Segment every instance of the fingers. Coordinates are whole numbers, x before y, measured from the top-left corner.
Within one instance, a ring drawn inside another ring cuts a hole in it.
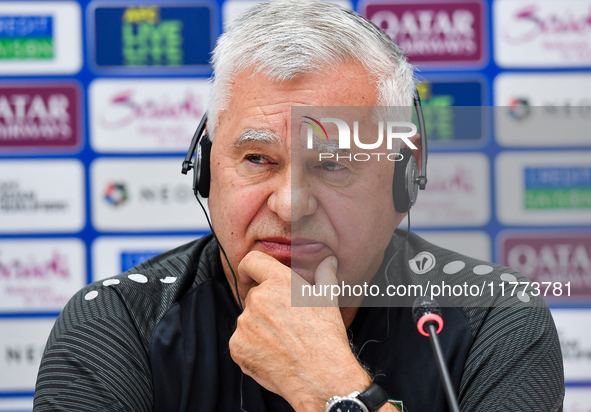
[[[321,262],[316,270],[314,278],[316,285],[323,287],[323,285],[337,285],[336,270],[337,272],[338,261],[335,256],[329,256]]]
[[[335,256],[329,256],[321,262],[316,270],[314,278],[316,290],[324,291],[320,306],[338,306],[338,301],[339,289],[336,275],[337,271],[338,261]],[[329,302],[327,298],[331,298]]]
[[[261,252],[254,251],[247,254],[238,266],[239,277],[250,277],[260,285],[274,277],[274,282],[269,283],[270,288],[265,288],[266,294],[273,290],[276,292],[284,286],[291,289],[292,305],[305,307],[314,306],[338,306],[339,289],[336,275],[337,271],[338,261],[336,257],[330,256],[324,259],[316,269],[314,277],[314,288],[322,292],[319,299],[316,294],[309,303],[304,292],[305,286],[311,285],[289,268],[274,258]],[[245,299],[245,303],[255,298],[259,292],[259,285],[250,289]],[[312,297],[310,292],[307,297]]]
[[[273,257],[257,251],[250,252],[243,258],[238,267],[238,273],[241,275],[247,276],[251,278],[256,282],[260,284],[267,280],[275,273],[279,271],[290,271],[287,267]]]

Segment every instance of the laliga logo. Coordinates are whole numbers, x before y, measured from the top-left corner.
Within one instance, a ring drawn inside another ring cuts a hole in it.
[[[313,149],[313,128],[317,131],[321,138],[319,139],[328,141],[328,136],[325,128],[323,127],[322,122],[332,122],[338,127],[339,133],[339,149],[351,149],[351,133],[349,125],[343,120],[336,118],[321,118],[320,121],[308,116],[302,116],[314,123],[303,120],[303,122],[313,127],[308,129],[307,136],[307,149]],[[408,139],[416,134],[417,128],[413,123],[409,122],[389,121],[386,126],[386,134],[387,149],[391,151],[393,146],[394,139],[401,139],[410,149],[415,150],[419,149]],[[358,148],[366,150],[371,150],[379,148],[383,144],[384,138],[384,122],[380,121],[378,124],[378,135],[375,143],[362,143],[359,138],[359,126],[357,121],[353,121],[353,139],[354,143]],[[357,153],[353,156],[355,160],[366,161],[370,159],[370,153]],[[397,161],[402,160],[403,156],[399,153],[389,153],[386,157],[392,161]],[[319,158],[335,158],[335,153],[320,153]],[[408,132],[393,132],[394,128],[404,128],[411,130]],[[346,158],[351,160],[351,154],[344,156],[336,153],[336,161],[340,158]],[[381,155],[386,155],[386,153],[371,153],[371,155],[378,156],[378,161]],[[366,157],[361,159],[357,157]]]

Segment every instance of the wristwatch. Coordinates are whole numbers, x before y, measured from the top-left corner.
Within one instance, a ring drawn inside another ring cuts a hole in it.
[[[361,392],[356,391],[346,396],[334,396],[327,402],[325,412],[375,412],[388,401],[388,396],[384,390],[377,384],[373,383],[367,389],[360,393]]]

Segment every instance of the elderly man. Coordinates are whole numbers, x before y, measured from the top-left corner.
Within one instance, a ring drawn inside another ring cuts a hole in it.
[[[353,162],[318,159],[318,135],[312,157],[303,157],[299,138],[308,131],[291,112],[303,107],[347,107],[412,106],[414,89],[412,69],[394,42],[363,17],[334,5],[308,1],[281,0],[256,7],[221,37],[212,57],[215,76],[207,126],[212,143],[208,169],[200,176],[199,190],[208,197],[214,234],[157,257],[121,275],[88,286],[74,296],[57,321],[48,342],[37,381],[34,411],[292,411],[395,411],[399,407],[387,398],[403,401],[407,411],[446,411],[447,404],[428,340],[416,331],[408,306],[367,307],[360,300],[348,302],[348,307],[292,305],[292,285],[383,284],[384,274],[400,283],[418,283],[443,277],[473,280],[523,279],[512,270],[474,260],[433,246],[414,235],[395,230],[405,215],[393,202],[394,161]],[[462,411],[561,411],[564,391],[560,349],[551,316],[539,298],[531,297],[530,307],[506,305],[448,305],[443,310],[446,326],[440,336],[446,360]],[[413,258],[429,255],[433,259],[419,268]],[[418,144],[418,135],[407,143]],[[420,150],[413,151],[420,163]]]

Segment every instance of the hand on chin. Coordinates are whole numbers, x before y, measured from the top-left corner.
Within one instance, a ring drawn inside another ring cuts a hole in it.
[[[293,271],[307,282],[314,286],[315,283],[314,279],[314,275],[315,271],[305,268],[299,267],[292,267],[291,270]]]

